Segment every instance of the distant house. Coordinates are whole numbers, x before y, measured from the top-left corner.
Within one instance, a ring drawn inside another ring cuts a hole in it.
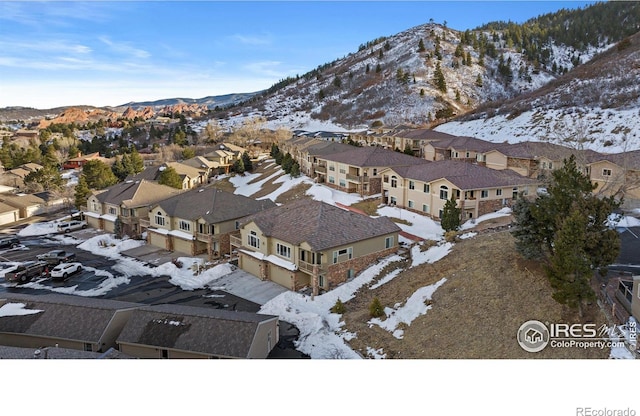
[[[79,169],[90,160],[104,160],[104,158],[100,157],[99,152],[95,152],[87,155],[83,155],[79,154],[75,157],[69,159],[65,161],[62,165],[62,169]]]
[[[149,207],[161,200],[179,194],[181,191],[171,187],[148,181],[144,180],[127,180],[100,191],[95,191],[88,199],[84,213],[89,226],[111,232],[115,232],[115,223],[118,218],[122,225],[122,233],[134,237],[138,236],[143,233],[148,225]]]
[[[16,222],[20,219],[20,213],[18,208],[4,203],[0,202],[0,226],[10,224]]]
[[[252,215],[242,222],[239,235],[231,238],[231,247],[238,247],[238,267],[264,280],[271,280],[291,290],[298,290],[304,287],[310,287],[316,295],[321,290],[329,290],[359,273],[375,261],[398,250],[398,233],[401,229],[387,217],[372,218],[314,200],[302,199]]]
[[[8,170],[2,173],[3,183],[5,185],[20,189],[24,188],[25,186],[24,180],[29,173],[35,172],[43,168],[41,165],[33,163],[28,163],[19,166],[13,169]]]
[[[328,186],[342,191],[364,195],[373,195],[381,192],[381,179],[380,172],[384,169],[391,167],[419,165],[429,163],[423,159],[378,147],[353,147],[352,150],[317,157],[319,165],[314,169],[318,175],[318,182],[323,183]]]
[[[209,178],[219,173],[219,169],[221,166],[218,162],[211,161],[206,158],[202,156],[198,156],[182,161],[181,163],[192,167],[205,172],[206,178]]]
[[[0,202],[18,209],[20,219],[22,219],[48,212],[47,203],[44,199],[39,197],[34,194],[17,194],[13,195],[3,194],[0,197]]]
[[[150,207],[148,215],[149,226],[147,235],[148,243],[168,250],[176,251],[192,255],[208,253],[211,258],[217,258],[230,253],[230,233],[236,232],[239,227],[240,220],[247,216],[276,206],[271,200],[257,200],[223,191],[212,187],[204,187],[162,200]]]
[[[235,153],[227,150],[219,149],[206,154],[204,157],[211,163],[213,163],[217,170],[216,174],[228,174],[233,164],[237,158]]]
[[[484,163],[484,154],[488,151],[492,150],[499,146],[494,143],[472,137],[451,136],[451,137],[426,142],[423,147],[423,157],[427,160],[433,161],[446,160],[461,160],[474,163]]]
[[[615,194],[624,197],[625,205],[631,208],[640,208],[640,150],[636,150],[615,154],[603,154],[592,158],[588,166],[591,181],[597,185],[596,192],[606,196]]]
[[[278,317],[244,312],[178,305],[158,305],[138,308],[134,311],[117,339],[119,350],[128,355],[139,358],[225,358],[262,359],[266,358],[279,340]]]
[[[104,352],[111,348],[116,348],[116,339],[134,308],[139,307],[139,304],[104,299],[55,294],[33,295],[7,293],[0,297],[0,345],[29,348],[58,347],[85,351]]]
[[[494,212],[505,206],[511,206],[518,196],[535,195],[539,182],[520,175],[510,170],[500,171],[461,161],[443,160],[422,165],[389,168],[382,171],[383,181],[383,203],[401,207],[439,219],[442,218],[442,211],[447,200],[454,196],[463,214],[464,219],[476,218],[487,213]]]
[[[319,174],[326,173],[326,168],[320,167],[318,158],[327,155],[353,150],[354,146],[346,144],[340,142],[328,141],[310,137],[303,136],[301,137],[295,137],[280,144],[279,148],[281,152],[291,154],[292,158],[297,161],[300,167],[300,172],[315,179]]]
[[[138,180],[145,179],[145,180],[157,182],[160,178],[161,172],[170,167],[174,169],[181,179],[183,190],[191,189],[200,185],[207,183],[208,179],[208,168],[198,168],[179,162],[166,162],[161,165],[149,167],[143,171],[135,175],[130,175],[126,180]]]

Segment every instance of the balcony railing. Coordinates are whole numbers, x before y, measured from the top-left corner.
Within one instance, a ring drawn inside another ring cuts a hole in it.
[[[150,225],[150,220],[146,219],[139,219],[139,223],[140,227],[144,228],[148,228]]]
[[[314,169],[316,173],[321,173],[326,174],[327,170],[325,166],[316,166]]]
[[[236,236],[232,235],[230,237],[230,245],[233,246],[238,247],[242,247],[242,240],[240,236]]]
[[[198,241],[207,242],[219,241],[219,236],[217,235],[208,234],[204,233],[196,233],[196,238]]]
[[[369,179],[369,177],[367,176],[360,176],[347,173],[346,175],[346,179],[351,182],[362,183],[368,183]]]
[[[316,265],[300,260],[298,262],[298,269],[303,272],[308,274],[313,275],[313,271],[316,266],[318,267],[318,272],[321,272],[322,268],[322,266],[320,265]]]

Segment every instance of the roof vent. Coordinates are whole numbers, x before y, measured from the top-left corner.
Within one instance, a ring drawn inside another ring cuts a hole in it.
[[[205,190],[203,189],[199,189],[198,192],[202,192]]]
[[[125,183],[133,183],[133,180],[126,180]]]

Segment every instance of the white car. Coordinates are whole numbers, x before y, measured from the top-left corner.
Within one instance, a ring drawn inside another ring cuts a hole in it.
[[[73,221],[68,221],[58,224],[57,228],[58,232],[63,233],[68,233],[72,231],[83,229],[87,228],[87,224],[85,221],[71,220]]]
[[[68,276],[74,273],[80,272],[82,269],[82,264],[78,262],[73,262],[69,263],[62,263],[54,267],[50,272],[50,276],[53,278],[58,278],[67,279]]]

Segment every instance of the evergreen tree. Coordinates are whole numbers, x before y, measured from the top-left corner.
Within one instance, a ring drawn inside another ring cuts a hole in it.
[[[63,180],[60,172],[54,165],[46,165],[42,168],[31,172],[24,177],[24,182],[28,189],[33,192],[56,190],[61,188],[63,184]]]
[[[192,158],[196,156],[195,151],[192,147],[187,147],[183,149],[181,153],[183,160],[191,159]]]
[[[343,303],[339,297],[336,301],[336,302],[332,308],[329,310],[333,313],[337,314],[341,314],[345,313],[346,309]]]
[[[291,166],[290,172],[290,176],[293,178],[295,178],[300,176],[300,167],[298,162],[296,161],[294,161]]]
[[[426,49],[422,38],[419,40],[418,49],[417,51],[420,53],[420,52],[424,52]]]
[[[158,184],[166,185],[172,187],[176,189],[182,189],[183,183],[181,177],[173,167],[165,167],[161,172],[158,179]]]
[[[121,239],[123,235],[123,225],[121,220],[119,216],[118,216],[115,221],[114,224],[114,233],[115,237]]]
[[[79,180],[78,178],[78,183],[75,187],[74,205],[77,209],[81,209],[81,207],[87,205],[87,199],[91,196],[92,192],[88,185],[84,175],[80,175]]]
[[[241,174],[245,172],[245,166],[242,158],[239,158],[234,162],[233,167],[234,172],[239,173]]]
[[[281,166],[285,173],[290,173],[294,161],[290,153],[288,151],[283,157],[281,162]]]
[[[411,146],[407,143],[405,146],[403,153],[409,155],[414,156],[414,151],[413,151]]]
[[[110,167],[100,160],[89,160],[83,165],[82,174],[85,178],[88,186],[92,189],[104,189],[117,183],[118,179],[113,173]]]
[[[251,160],[248,152],[246,150],[242,155],[242,160],[244,168],[245,171],[250,172],[254,169],[253,168]]]
[[[453,231],[457,230],[460,226],[461,218],[461,208],[457,207],[457,203],[454,194],[452,194],[450,199],[446,202],[443,208],[443,212],[441,220],[441,224],[442,228],[446,231]]]
[[[472,62],[471,53],[468,51],[466,54],[466,59],[465,64],[468,66],[472,66]]]
[[[447,87],[443,72],[442,71],[440,65],[440,63],[436,63],[436,68],[434,72],[434,83],[437,88],[442,92],[445,93],[447,92]]]
[[[480,74],[478,74],[476,79],[475,84],[476,86],[481,87],[483,86],[483,82],[482,78]]]
[[[592,193],[596,187],[590,180],[577,166],[574,155],[565,160],[563,166],[552,172],[552,177],[546,191],[531,202],[519,202],[514,206],[515,226],[512,233],[516,239],[516,247],[523,256],[543,260],[547,266],[547,275],[556,291],[554,295],[555,299],[570,306],[580,308],[582,301],[591,298],[589,282],[594,270],[598,269],[604,275],[607,266],[617,259],[620,248],[620,240],[617,232],[609,226],[609,220],[613,212],[620,207],[621,201],[616,201],[614,197],[600,198]]]
[[[381,68],[380,64],[377,64],[376,67],[376,73],[380,73],[381,72]]]

